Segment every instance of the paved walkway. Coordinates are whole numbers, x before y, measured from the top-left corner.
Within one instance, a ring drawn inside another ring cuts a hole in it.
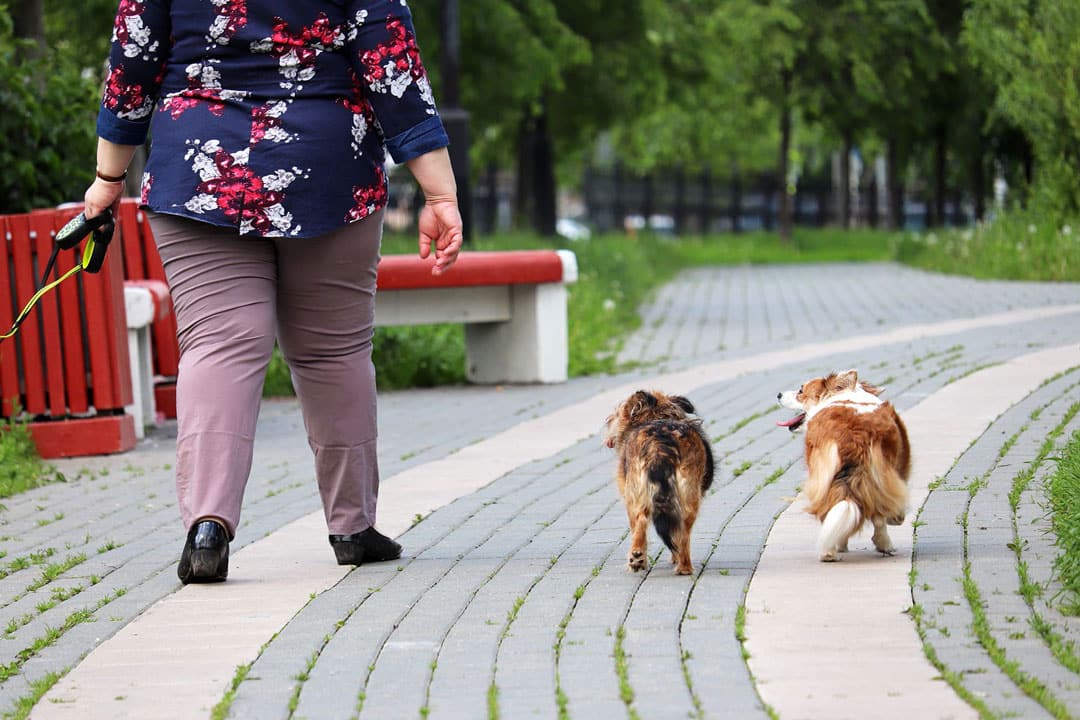
[[[31,718],[207,718],[214,712],[233,718],[496,718],[875,717],[1080,716],[1079,625],[1056,609],[1042,486],[1056,450],[1080,425],[1080,285],[972,282],[881,264],[704,269],[685,273],[658,294],[622,355],[645,363],[630,374],[579,379],[557,386],[444,388],[383,394],[380,409],[383,480],[379,526],[406,544],[402,560],[348,570],[332,563],[300,418],[293,401],[266,402],[261,416],[256,460],[226,584],[180,587],[174,567],[183,540],[172,490],[173,426],[159,428],[129,454],[60,462],[69,481],[6,500],[0,518],[0,713],[32,707]],[[893,536],[898,555],[879,559],[863,537],[841,563],[822,565],[813,558],[814,525],[795,499],[804,474],[799,440],[776,426],[775,394],[825,370],[851,367],[881,385],[909,422],[915,450],[912,512]],[[626,572],[627,526],[612,480],[613,456],[599,441],[603,420],[620,399],[641,386],[687,393],[706,419],[719,470],[694,532],[694,576],[674,576],[653,535],[654,566],[646,573]]]

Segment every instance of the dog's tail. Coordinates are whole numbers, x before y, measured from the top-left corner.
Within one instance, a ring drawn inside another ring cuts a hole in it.
[[[682,524],[682,513],[675,486],[676,478],[676,459],[665,454],[654,459],[647,472],[652,496],[652,513],[654,526],[660,538],[668,549],[675,553],[676,548],[673,537]]]
[[[862,516],[858,507],[851,499],[844,499],[833,506],[828,512],[822,522],[822,526],[819,533],[817,549],[819,556],[833,551],[851,536],[862,525]]]

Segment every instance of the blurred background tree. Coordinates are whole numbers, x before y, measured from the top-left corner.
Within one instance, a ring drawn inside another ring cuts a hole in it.
[[[776,224],[783,237],[791,232],[793,192],[812,176],[830,178],[838,197],[832,223],[851,223],[851,183],[884,183],[883,225],[902,226],[904,193],[918,191],[926,201],[928,225],[944,224],[946,199],[960,197],[982,218],[994,198],[994,180],[1008,184],[1010,201],[1062,217],[1080,212],[1080,0],[657,0],[471,0],[460,4],[460,102],[469,113],[473,182],[498,175],[513,178],[512,225],[552,235],[564,193],[582,189],[587,167],[608,162],[637,177],[659,170],[741,177],[767,173],[780,189]],[[0,161],[7,170],[0,179],[0,212],[24,210],[79,198],[89,171],[98,96],[116,1],[102,0],[62,3],[27,0],[0,5]],[[411,6],[438,98],[441,0],[412,0]]]

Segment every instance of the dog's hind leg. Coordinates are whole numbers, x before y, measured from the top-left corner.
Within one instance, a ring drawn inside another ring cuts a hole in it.
[[[676,566],[676,574],[683,575],[692,574],[693,568],[691,560],[690,545],[691,530],[696,519],[696,513],[688,512],[683,519],[681,527],[673,539],[676,547],[672,554],[673,561]]]
[[[891,556],[895,554],[895,549],[888,534],[886,522],[883,518],[876,517],[872,520],[874,527],[874,532],[872,536],[872,541],[876,549],[884,555]]]
[[[649,519],[647,514],[643,508],[628,508],[631,534],[631,546],[628,556],[628,569],[635,572],[646,569],[647,564],[647,530]]]
[[[846,547],[848,538],[858,529],[862,521],[861,514],[855,503],[849,500],[842,500],[831,508],[823,520],[821,529],[819,533],[817,550],[821,561],[826,562],[834,562],[840,560],[838,553],[841,547]]]

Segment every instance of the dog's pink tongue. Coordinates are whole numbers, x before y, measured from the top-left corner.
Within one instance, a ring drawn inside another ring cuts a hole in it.
[[[775,425],[782,427],[791,427],[796,425],[800,423],[805,418],[805,414],[803,413],[794,416],[787,420],[781,421],[777,421]]]

